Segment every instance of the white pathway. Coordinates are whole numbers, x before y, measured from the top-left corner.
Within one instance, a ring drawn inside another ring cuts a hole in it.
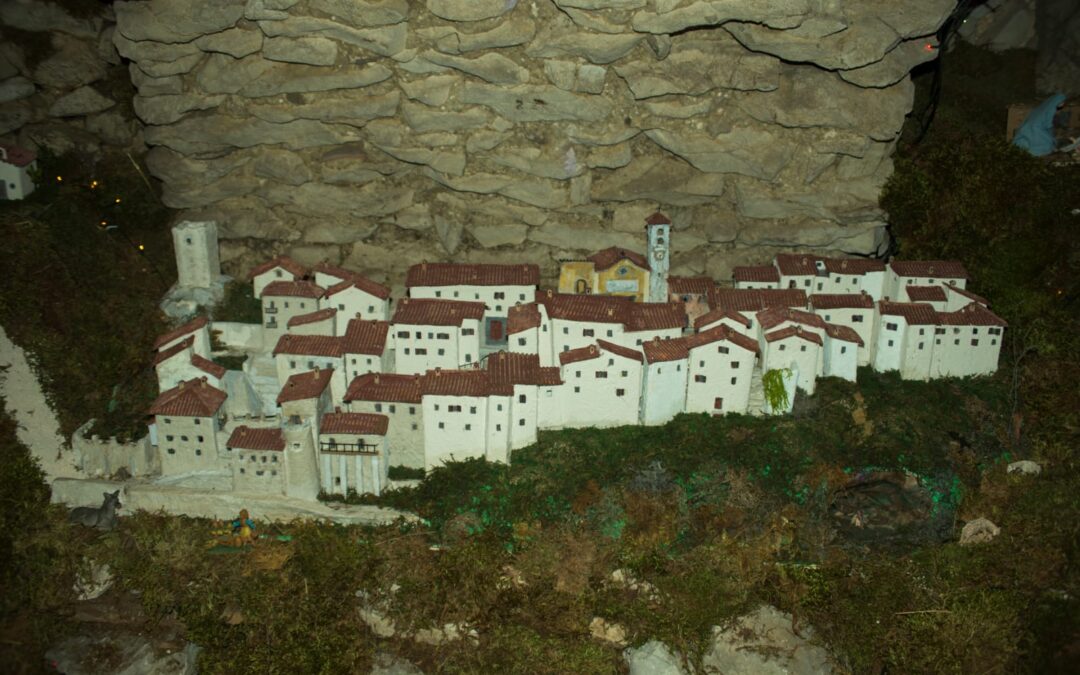
[[[61,433],[56,415],[48,405],[43,391],[27,360],[25,352],[8,338],[5,331],[0,326],[0,394],[5,400],[7,409],[18,424],[17,436],[40,462],[49,482],[58,477],[78,477],[80,474],[75,465],[75,453],[68,447]]]

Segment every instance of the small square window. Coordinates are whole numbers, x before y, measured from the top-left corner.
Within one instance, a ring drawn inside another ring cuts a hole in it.
[[[465,424],[464,426],[464,430],[466,431],[470,431],[471,429],[471,424]]]
[[[616,389],[616,395],[617,397],[621,397],[625,396],[625,389],[619,388],[620,389]]]
[[[501,431],[501,424],[497,424],[495,430],[497,431]]]
[[[445,427],[444,423],[443,422],[439,422],[438,424],[438,428],[440,429],[444,429]]]
[[[522,418],[520,419],[519,420],[519,426],[525,426],[526,422],[527,421],[523,418]]]
[[[580,386],[575,386],[574,389],[574,393],[580,393]]]
[[[518,398],[518,402],[524,404],[522,403],[526,403],[528,397],[524,394],[520,394]]]
[[[695,382],[704,383],[708,380],[707,379],[705,375],[696,375],[695,378]]]
[[[979,340],[977,339],[972,339],[971,342],[971,346],[978,346],[979,342]]]
[[[396,413],[396,406],[393,404],[388,405],[389,413],[393,414]]]
[[[737,383],[737,379],[736,377],[732,377],[730,382],[731,382],[732,385],[734,385]]]
[[[802,352],[806,352],[807,350],[807,346],[805,345],[801,345],[800,347],[800,351]]]
[[[739,367],[739,362],[737,361],[732,361],[729,366],[733,369],[738,369]]]

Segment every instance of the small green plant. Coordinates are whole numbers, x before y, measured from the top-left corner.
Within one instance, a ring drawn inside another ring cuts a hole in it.
[[[425,472],[424,468],[410,467],[399,465],[389,466],[388,473],[389,480],[420,480],[424,478]]]
[[[791,374],[790,369],[784,368],[782,369],[771,369],[765,372],[762,377],[762,381],[765,399],[773,411],[785,411],[791,402],[784,384],[784,379]]]

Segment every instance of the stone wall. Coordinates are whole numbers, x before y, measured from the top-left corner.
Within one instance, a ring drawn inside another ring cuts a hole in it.
[[[659,206],[675,223],[673,272],[726,276],[734,263],[765,260],[780,247],[870,254],[882,244],[884,218],[876,199],[890,172],[895,140],[912,102],[911,67],[937,55],[932,35],[954,5],[954,0],[760,0],[151,0],[116,3],[115,46],[129,64],[153,174],[165,181],[164,200],[190,220],[218,219],[224,264],[230,272],[242,271],[271,251],[286,251],[307,264],[325,258],[395,281],[406,266],[421,260],[532,261],[552,276],[559,260],[613,244],[644,249],[643,218]]]

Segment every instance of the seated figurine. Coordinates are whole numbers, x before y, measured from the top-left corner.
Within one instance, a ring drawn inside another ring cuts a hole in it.
[[[1069,124],[1069,113],[1064,110],[1066,98],[1064,94],[1055,94],[1041,103],[1027,116],[1014,135],[1013,144],[1026,150],[1031,154],[1037,157],[1047,156],[1055,152],[1072,152],[1080,145],[1076,138],[1071,138],[1066,135]]]

